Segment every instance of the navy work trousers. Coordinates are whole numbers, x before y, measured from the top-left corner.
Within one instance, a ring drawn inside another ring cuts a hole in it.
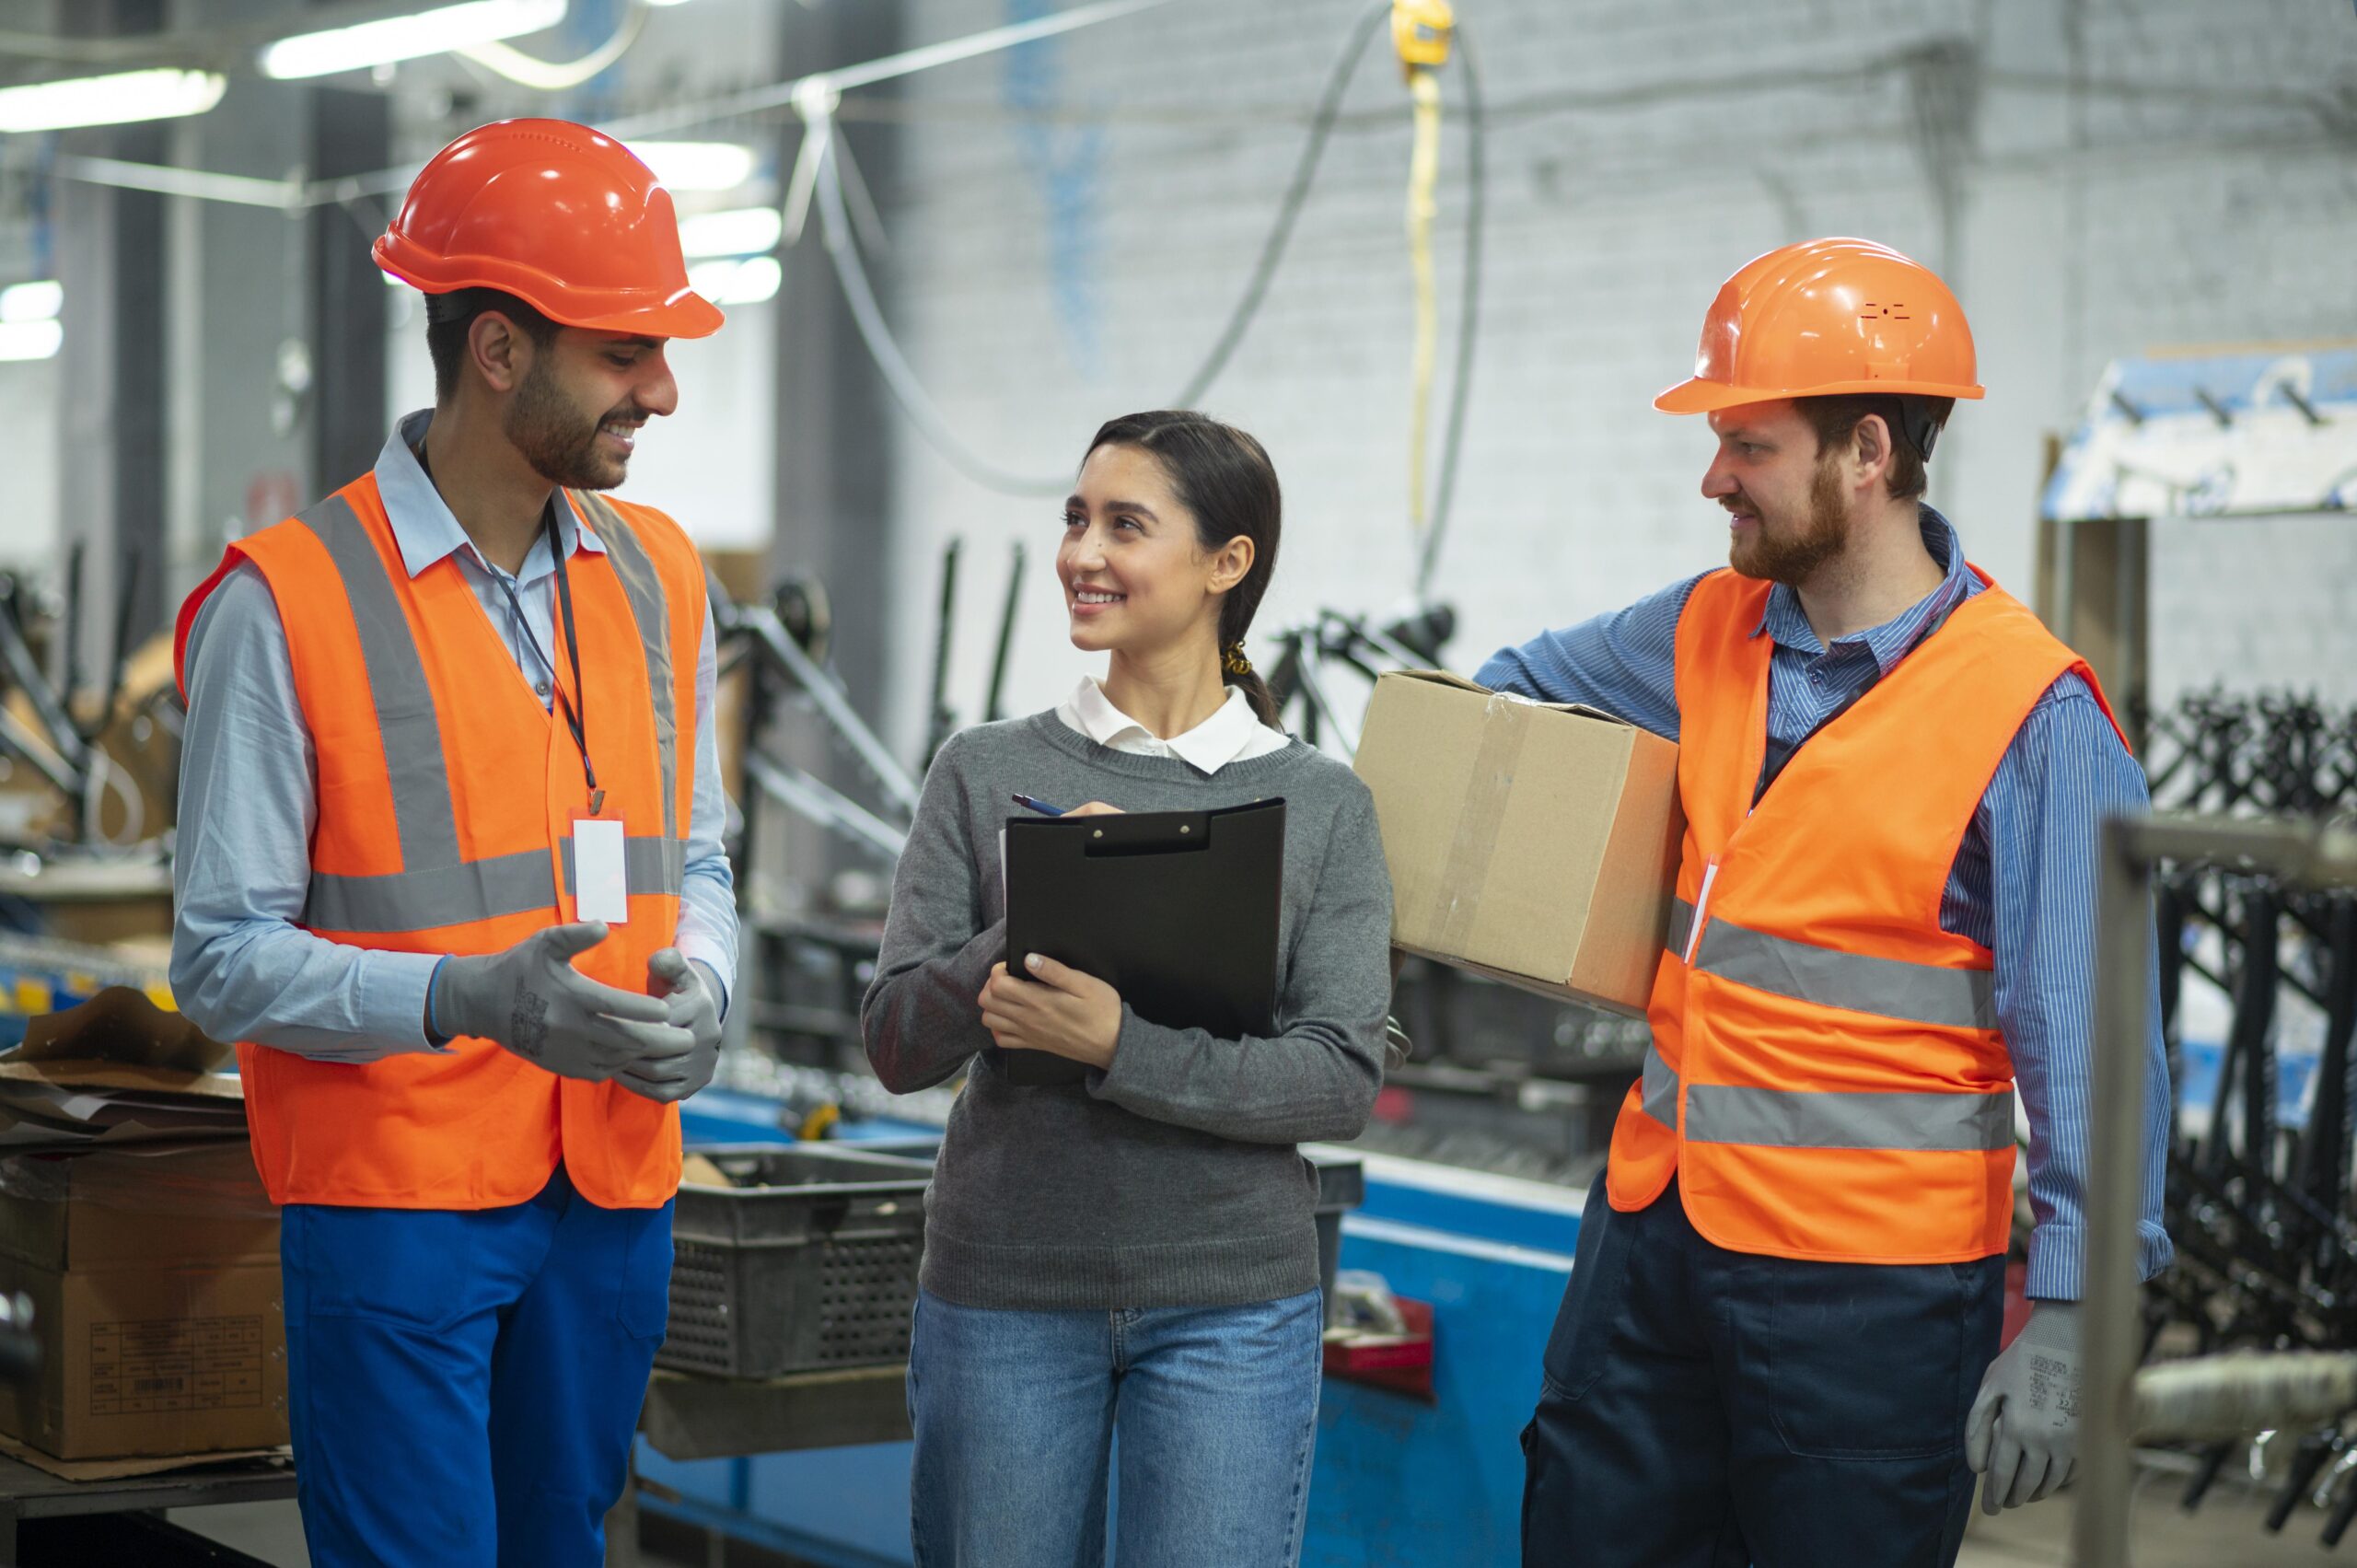
[[[1523,1522],[1524,1568],[1948,1568],[1958,1553],[1974,1492],[1962,1445],[1968,1411],[2000,1341],[2004,1258],[1922,1266],[1804,1261],[1732,1252],[1701,1237],[1687,1217],[1677,1183],[1643,1212],[1614,1212],[1599,1173],[1584,1213],[1573,1271],[1544,1355],[1542,1396],[1522,1439],[1527,1462]]]
[[[637,1417],[668,1316],[672,1209],[606,1210],[579,1196],[561,1165],[540,1194],[522,1204],[470,1212],[289,1204],[281,1213],[290,1403],[299,1503],[311,1562],[319,1568],[595,1568],[605,1562],[603,1518],[622,1490]]]

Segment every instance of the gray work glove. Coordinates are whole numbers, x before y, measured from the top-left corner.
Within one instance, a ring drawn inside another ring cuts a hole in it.
[[[2039,1300],[2018,1335],[1989,1367],[1970,1411],[1967,1427],[1967,1455],[1971,1469],[1988,1475],[1983,1493],[1983,1511],[1990,1514],[2045,1498],[2068,1483],[2074,1471],[2079,1441],[2079,1403],[2082,1377],[2079,1307],[2076,1303]]]
[[[620,1071],[615,1081],[633,1092],[659,1103],[681,1100],[705,1086],[714,1075],[721,1038],[717,980],[700,963],[688,961],[676,947],[663,947],[649,957],[649,990],[666,1005],[668,1024],[690,1035],[693,1046],[686,1053],[644,1059]]]
[[[571,958],[605,940],[609,927],[592,921],[543,929],[499,954],[447,958],[436,974],[431,1011],[435,1028],[449,1034],[484,1037],[555,1074],[591,1081],[610,1080],[627,1067],[690,1054],[696,1045],[691,1032],[669,1022],[671,1009],[662,998],[608,986],[574,969]]]

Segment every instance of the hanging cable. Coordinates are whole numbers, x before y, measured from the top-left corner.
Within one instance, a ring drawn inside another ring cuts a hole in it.
[[[522,86],[544,92],[564,91],[584,85],[617,63],[637,41],[646,22],[648,7],[644,0],[627,0],[625,14],[608,41],[575,61],[563,63],[540,60],[503,41],[491,41],[457,48],[450,52]]]
[[[1168,406],[1182,408],[1193,407],[1224,370],[1262,302],[1306,198],[1314,177],[1339,117],[1341,100],[1369,44],[1390,14],[1391,0],[1373,0],[1355,21],[1330,71],[1288,186],[1245,288],[1203,363]]]
[[[856,328],[892,397],[924,438],[951,465],[979,484],[1011,494],[1041,495],[1062,494],[1069,485],[1069,475],[1035,476],[1003,468],[976,453],[956,436],[909,366],[885,321],[857,253],[839,176],[833,139],[832,93],[813,93],[805,115],[806,135],[820,139],[810,153],[814,201],[819,215],[822,242],[841,283]]]
[[[978,454],[956,436],[911,368],[884,319],[851,236],[835,166],[839,149],[833,115],[841,98],[830,83],[809,81],[794,100],[810,139],[792,184],[815,197],[826,249],[843,288],[853,320],[891,395],[930,446],[963,475],[986,487],[1015,494],[1051,495],[1066,491],[1070,475],[1028,476],[1003,468]],[[1391,13],[1391,0],[1372,0],[1357,18],[1328,77],[1288,186],[1242,293],[1205,358],[1167,406],[1194,407],[1225,369],[1261,305],[1306,198],[1348,87],[1370,43]],[[789,192],[789,223],[798,203]]]
[[[1429,415],[1438,331],[1437,294],[1432,240],[1439,168],[1442,103],[1436,68],[1446,62],[1453,17],[1446,0],[1392,0],[1392,32],[1411,96],[1413,131],[1405,219],[1413,281],[1414,319],[1408,457],[1409,516],[1411,546],[1420,557],[1429,520],[1426,479]]]
[[[1453,59],[1464,76],[1468,150],[1466,226],[1456,357],[1447,420],[1442,438],[1439,477],[1414,580],[1414,596],[1419,604],[1429,600],[1431,585],[1452,513],[1477,346],[1484,268],[1483,242],[1486,214],[1486,113],[1477,63],[1469,36],[1460,23],[1453,31]]]

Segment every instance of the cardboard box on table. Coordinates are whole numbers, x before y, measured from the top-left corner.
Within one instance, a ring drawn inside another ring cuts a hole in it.
[[[1683,830],[1675,744],[1593,708],[1539,703],[1487,690],[1444,671],[1387,673],[1372,696],[1354,766],[1373,793],[1394,891],[1394,946],[1552,997],[1642,1016],[1666,941]]]

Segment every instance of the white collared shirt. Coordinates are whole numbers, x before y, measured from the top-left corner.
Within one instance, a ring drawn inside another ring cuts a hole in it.
[[[1178,757],[1208,776],[1230,763],[1282,750],[1292,743],[1289,735],[1260,723],[1241,689],[1229,688],[1223,704],[1195,727],[1167,740],[1157,737],[1111,703],[1095,677],[1085,677],[1056,710],[1058,717],[1070,728],[1111,749],[1142,756]]]

